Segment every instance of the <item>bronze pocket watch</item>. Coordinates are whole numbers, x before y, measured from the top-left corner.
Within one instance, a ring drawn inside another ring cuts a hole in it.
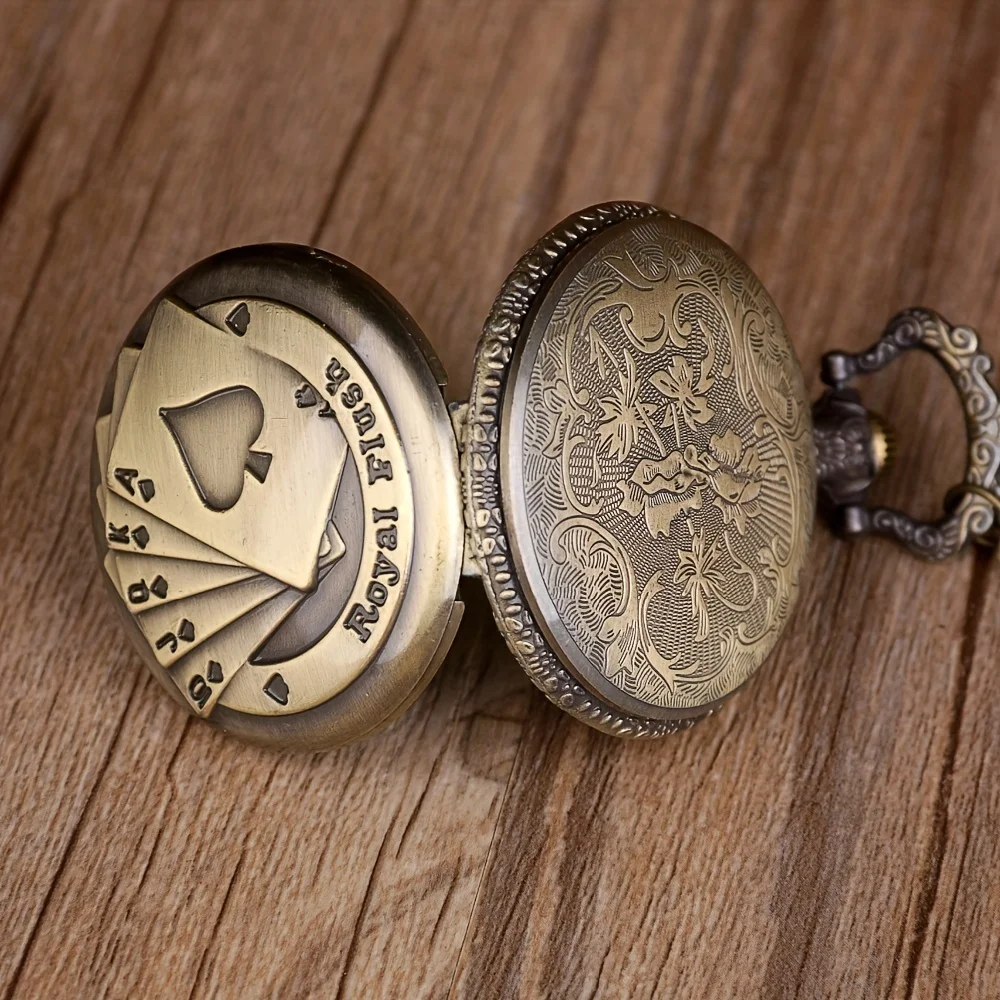
[[[899,314],[870,352],[824,358],[825,395],[811,408],[793,348],[775,304],[751,270],[727,245],[701,228],[647,204],[611,203],[578,212],[551,231],[517,263],[498,294],[480,340],[468,404],[445,406],[443,369],[415,323],[378,282],[340,258],[299,246],[265,245],[226,251],[197,264],[174,280],[145,310],[121,350],[99,408],[92,465],[94,525],[103,571],[133,642],[150,670],[188,710],[254,743],[321,750],[369,735],[407,709],[437,670],[461,620],[460,576],[481,576],[499,629],[521,667],[556,705],[595,728],[617,736],[655,737],[688,727],[739,689],[772,652],[795,602],[818,500],[840,532],[894,537],[922,556],[940,558],[992,533],[1000,492],[1000,415],[976,334],[921,309]],[[948,370],[965,406],[969,440],[967,472],[939,523],[920,524],[895,511],[867,507],[865,493],[891,451],[891,436],[847,384],[914,346],[933,352]]]

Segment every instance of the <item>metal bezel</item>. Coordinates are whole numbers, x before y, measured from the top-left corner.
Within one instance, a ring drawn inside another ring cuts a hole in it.
[[[612,735],[637,738],[657,738],[686,728],[713,712],[721,701],[682,718],[658,719],[622,712],[582,685],[565,667],[535,620],[515,563],[504,512],[502,467],[504,399],[519,340],[540,300],[544,297],[561,265],[578,249],[609,228],[627,220],[662,214],[662,210],[643,203],[620,202],[597,205],[572,215],[549,232],[519,260],[501,288],[488,317],[476,353],[468,416],[468,437],[463,458],[463,490],[472,543],[497,625],[523,670],[555,705],[586,724]]]

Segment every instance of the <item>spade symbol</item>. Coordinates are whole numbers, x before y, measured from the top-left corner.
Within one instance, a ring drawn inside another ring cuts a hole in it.
[[[305,384],[295,391],[295,395],[296,405],[300,408],[306,408],[315,406],[317,402],[317,398],[313,389],[309,384]]]
[[[160,409],[160,413],[171,433],[198,494],[209,509],[219,512],[228,511],[240,500],[245,482],[244,470],[248,472],[261,484],[266,480],[272,458],[270,453],[251,449],[261,432],[264,420],[264,407],[257,393],[245,386],[236,386],[219,391],[180,407]]]
[[[227,316],[225,321],[230,330],[238,336],[244,336],[248,328],[250,320],[250,315],[246,303],[239,303]]]
[[[263,690],[270,697],[279,704],[286,707],[288,703],[289,687],[280,673],[274,673],[266,683]]]

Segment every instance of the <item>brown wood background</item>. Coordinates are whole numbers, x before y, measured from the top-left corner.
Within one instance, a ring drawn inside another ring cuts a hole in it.
[[[660,744],[615,743],[562,716],[529,686],[495,636],[483,596],[475,596],[455,649],[429,691],[397,726],[368,743],[324,756],[279,756],[246,748],[184,718],[130,653],[101,587],[88,524],[87,468],[94,406],[118,344],[145,303],[179,269],[224,246],[270,240],[312,242],[348,257],[383,281],[421,322],[451,373],[453,397],[468,385],[476,333],[508,268],[528,244],[569,211],[610,197],[654,200],[714,230],[745,254],[780,303],[811,382],[823,349],[866,345],[896,308],[920,302],[980,328],[1000,352],[1000,6],[992,0],[891,3],[868,0],[500,0],[451,4],[434,0],[0,0],[0,998],[123,997],[979,998],[1000,996],[1000,579],[983,553],[928,567],[881,543],[846,546],[818,530],[806,587],[788,636],[758,680],[714,720]],[[928,515],[961,467],[961,422],[946,379],[929,365],[907,362],[869,387],[902,430],[903,461],[884,495]]]

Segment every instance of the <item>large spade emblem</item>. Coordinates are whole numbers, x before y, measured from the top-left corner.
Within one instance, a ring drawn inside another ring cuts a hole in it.
[[[160,409],[160,414],[170,431],[197,492],[207,507],[213,511],[224,512],[234,507],[241,497],[245,483],[245,470],[262,484],[266,479],[272,458],[270,453],[251,449],[263,429],[264,407],[256,392],[245,386],[234,386],[211,394],[184,406]]]

